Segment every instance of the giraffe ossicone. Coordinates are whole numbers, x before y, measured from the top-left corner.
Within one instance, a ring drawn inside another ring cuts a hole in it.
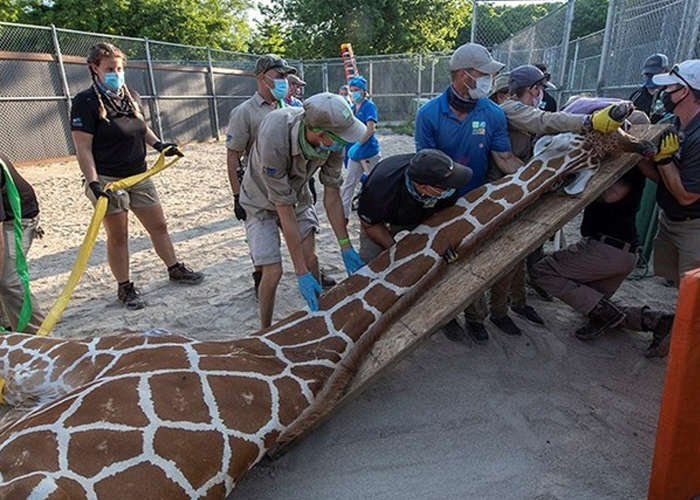
[[[553,187],[561,176],[578,169],[595,167],[606,154],[619,149],[640,151],[640,143],[621,133],[558,137],[518,172],[470,192],[455,205],[433,216],[358,272],[321,296],[318,312],[297,312],[268,329],[234,341],[200,341],[176,335],[124,335],[82,340],[68,340],[9,333],[0,337],[0,375],[8,379],[5,398],[13,404],[37,404],[36,409],[0,431],[0,498],[19,500],[95,499],[104,500],[135,498],[150,500],[223,500],[247,471],[272,448],[294,437],[312,423],[318,410],[336,401],[363,356],[395,317],[404,311],[412,297],[446,268],[442,257],[451,247],[464,256],[486,236]]]

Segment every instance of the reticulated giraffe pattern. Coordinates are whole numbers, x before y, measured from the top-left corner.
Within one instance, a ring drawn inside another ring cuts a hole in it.
[[[104,500],[136,498],[147,500],[224,499],[244,474],[272,448],[295,436],[313,421],[315,411],[336,401],[359,361],[394,317],[444,269],[443,255],[454,248],[463,256],[490,232],[548,191],[567,173],[597,166],[605,154],[621,150],[642,152],[647,146],[621,133],[606,134],[592,133],[586,136],[557,135],[545,150],[516,173],[470,192],[454,206],[435,215],[354,275],[322,296],[318,312],[298,312],[270,328],[235,341],[203,342],[171,334],[127,335],[75,341],[8,333],[0,338],[0,375],[9,380],[4,394],[10,404],[35,404],[39,407],[0,432],[0,498],[16,500]]]

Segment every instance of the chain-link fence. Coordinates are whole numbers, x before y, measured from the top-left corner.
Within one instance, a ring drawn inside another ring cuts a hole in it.
[[[141,93],[147,118],[152,127],[163,139],[176,141],[205,140],[223,134],[232,108],[254,93],[255,83],[252,72],[257,56],[146,40],[42,27],[0,23],[0,149],[16,161],[67,156],[73,153],[69,122],[70,97],[92,84],[84,61],[88,48],[98,41],[112,41],[128,55],[126,76],[129,87]],[[589,92],[607,96],[628,97],[641,82],[641,69],[644,59],[652,53],[663,52],[674,62],[700,57],[700,0],[610,0],[605,30],[571,41],[568,36],[576,19],[575,0],[568,0],[540,20],[490,48],[495,57],[511,69],[522,64],[540,62],[546,64],[560,90],[555,93],[561,102],[571,94]],[[369,90],[379,109],[380,120],[392,122],[411,120],[420,104],[443,91],[449,82],[449,53],[422,53],[356,57],[358,69],[369,80]],[[335,92],[346,80],[342,58],[294,62],[306,83],[305,96],[324,91]],[[478,14],[471,32],[473,39],[484,42],[490,35],[482,30]],[[475,6],[486,2],[474,0]]]

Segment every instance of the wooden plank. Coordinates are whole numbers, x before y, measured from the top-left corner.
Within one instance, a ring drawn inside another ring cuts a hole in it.
[[[486,241],[469,256],[464,256],[457,264],[449,266],[442,279],[430,289],[400,318],[379,339],[368,356],[364,359],[342,398],[310,428],[274,453],[273,458],[281,456],[296,442],[324,421],[339,408],[351,401],[397,363],[411,353],[477,297],[508,272],[511,268],[548,239],[551,234],[571,220],[606,189],[635,165],[639,155],[624,154],[606,160],[580,196],[569,196],[560,191],[545,195],[513,220],[500,228]],[[632,134],[643,139],[654,141],[666,127],[662,126],[637,126],[632,129]]]

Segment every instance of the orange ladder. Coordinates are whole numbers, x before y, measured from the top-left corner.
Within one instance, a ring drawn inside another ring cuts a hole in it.
[[[348,81],[355,76],[359,75],[356,63],[354,54],[351,43],[342,43],[341,46],[341,54],[343,62],[343,66],[346,79]]]

